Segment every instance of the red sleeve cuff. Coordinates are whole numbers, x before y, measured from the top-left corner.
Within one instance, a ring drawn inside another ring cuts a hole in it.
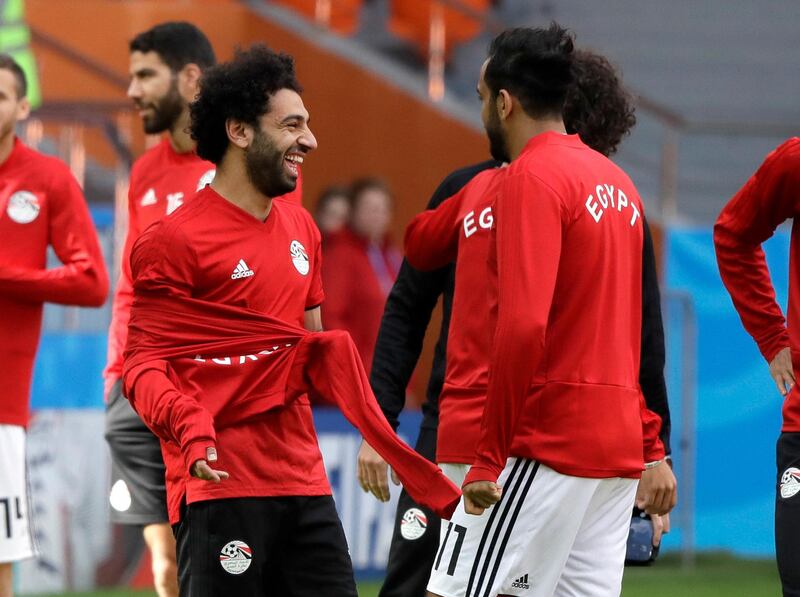
[[[207,457],[207,448],[215,448],[215,442],[210,439],[202,438],[193,441],[184,446],[182,450],[187,471],[191,474],[192,466],[199,460],[205,460]]]
[[[779,352],[785,348],[790,347],[790,344],[788,334],[784,328],[783,333],[771,341],[766,341],[759,343],[759,348],[767,362],[767,363],[771,363],[772,361]]]
[[[644,454],[643,454],[645,463],[659,461],[665,458],[666,454],[663,444],[660,439],[658,439],[650,445],[645,446]]]
[[[473,464],[468,472],[462,485],[462,488],[473,482],[487,481],[496,483],[502,469],[484,464]]]

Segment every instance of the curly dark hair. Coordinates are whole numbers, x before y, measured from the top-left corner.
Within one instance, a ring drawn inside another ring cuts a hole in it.
[[[505,30],[492,40],[489,50],[489,59],[484,76],[484,80],[491,93],[495,99],[502,88],[519,99],[524,111],[532,118],[555,114],[561,114],[568,88],[572,82],[572,68],[574,44],[572,33],[554,22],[547,29],[523,27]]]
[[[629,134],[636,122],[634,100],[633,96],[624,87],[614,66],[603,56],[587,50],[577,50],[575,54],[573,64],[574,81],[567,94],[563,115],[567,132],[578,134],[583,142],[597,151],[607,156],[613,155],[624,137]]]
[[[259,118],[269,111],[269,98],[279,90],[289,89],[301,94],[302,89],[296,77],[293,58],[285,53],[275,53],[264,44],[256,44],[245,50],[237,50],[235,57],[229,62],[223,63],[208,69],[201,79],[199,96],[190,106],[191,116],[190,134],[197,144],[196,152],[201,157],[215,164],[220,164],[229,145],[226,129],[226,120],[233,119],[257,127]]]

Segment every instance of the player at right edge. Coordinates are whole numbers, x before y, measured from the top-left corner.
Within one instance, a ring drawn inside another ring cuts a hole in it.
[[[431,595],[450,597],[469,595],[519,595],[543,597],[555,595],[608,596],[620,594],[629,519],[641,470],[659,465],[661,460],[644,463],[641,407],[643,399],[638,381],[640,353],[643,210],[637,191],[627,175],[611,161],[586,146],[577,135],[567,135],[562,117],[566,92],[572,80],[573,38],[555,23],[546,29],[517,28],[504,31],[493,41],[478,84],[483,120],[494,156],[510,163],[493,189],[495,227],[491,233],[489,256],[491,347],[488,391],[475,460],[463,484],[464,496],[442,538],[437,558],[449,565],[435,566],[428,588]],[[662,513],[674,506],[674,492]]]

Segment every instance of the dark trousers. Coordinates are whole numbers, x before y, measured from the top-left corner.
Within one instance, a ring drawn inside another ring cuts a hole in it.
[[[440,520],[429,510],[415,503],[407,493],[403,490],[399,499],[396,513],[395,524],[389,555],[385,580],[378,597],[424,597],[432,566],[439,544]],[[436,430],[422,428],[415,448],[417,452],[429,460],[435,462],[436,442]],[[427,528],[421,536],[412,539],[416,534],[403,533],[404,519],[412,509],[421,510],[427,519]]]
[[[777,443],[777,485],[775,517],[775,536],[777,561],[784,597],[800,597],[800,433],[781,433]]]

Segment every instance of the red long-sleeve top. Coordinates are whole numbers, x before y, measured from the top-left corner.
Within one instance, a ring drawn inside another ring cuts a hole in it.
[[[30,388],[34,360],[40,335],[44,302],[86,306],[102,306],[108,292],[108,276],[92,221],[80,187],[65,164],[55,158],[43,155],[27,147],[17,139],[10,155],[0,166],[0,299],[0,378],[3,382],[3,390],[0,394],[0,424],[27,426]],[[63,266],[46,270],[47,245],[52,246]]]
[[[128,227],[120,267],[120,274],[114,294],[108,343],[107,364],[103,374],[106,395],[113,384],[122,377],[123,363],[123,353],[127,338],[127,328],[133,296],[130,256],[133,245],[143,232],[151,225],[177,209],[213,180],[215,173],[215,165],[202,159],[193,151],[178,153],[167,137],[143,154],[134,164],[131,171],[128,195]],[[295,190],[282,198],[302,204],[302,176],[299,176]]]
[[[491,295],[487,277],[487,261],[490,245],[490,232],[494,222],[492,204],[504,175],[501,169],[483,171],[458,193],[440,204],[436,209],[423,212],[411,222],[406,232],[405,245],[407,259],[412,266],[423,271],[437,269],[450,262],[456,262],[455,290],[449,331],[445,382],[439,399],[440,411],[437,445],[437,463],[472,463],[480,431],[480,425],[487,393],[491,342],[488,317]],[[644,441],[643,456],[645,461],[654,461],[664,457],[663,446],[658,436],[661,425],[660,417],[641,403]]]
[[[637,191],[625,173],[605,157],[584,145],[577,136],[546,133],[535,136],[504,172],[493,198],[494,225],[489,246],[490,329],[495,330],[490,352],[488,389],[475,461],[465,481],[496,481],[509,456],[535,459],[564,474],[591,478],[638,477],[643,469],[643,399],[638,380],[641,333],[642,206]]]
[[[788,329],[781,309],[777,303],[761,244],[770,237],[781,223],[800,214],[800,138],[795,137],[786,141],[767,156],[763,164],[723,209],[714,227],[714,240],[720,274],[747,331],[753,337],[765,359],[770,362],[782,348],[790,347],[795,376],[800,372],[800,228],[794,220],[791,233],[789,282]],[[783,431],[800,432],[800,394],[796,384],[785,400],[783,407]]]

